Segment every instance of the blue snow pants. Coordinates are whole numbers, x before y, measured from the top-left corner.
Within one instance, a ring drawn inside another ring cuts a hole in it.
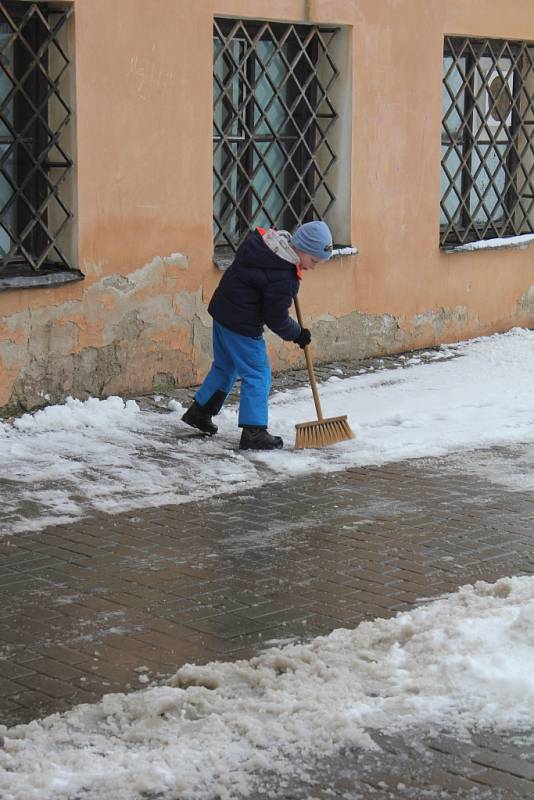
[[[271,385],[271,370],[263,337],[255,338],[249,337],[233,332],[214,321],[213,326],[213,363],[204,381],[196,394],[195,399],[200,406],[205,406],[217,390],[229,394],[237,378],[241,378],[239,414],[239,426],[249,426],[268,427],[268,397]]]

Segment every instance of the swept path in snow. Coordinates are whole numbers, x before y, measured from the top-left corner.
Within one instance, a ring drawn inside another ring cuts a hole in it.
[[[292,475],[340,470],[354,466],[445,454],[494,445],[534,441],[534,331],[515,329],[508,333],[466,342],[444,349],[460,356],[449,360],[345,378],[332,378],[319,388],[325,417],[347,414],[357,439],[320,450],[293,451],[295,423],[315,419],[310,388],[278,392],[271,400],[270,429],[284,437],[287,449],[273,453],[239,453],[236,407],[225,408],[218,418],[220,433],[212,439],[196,437],[180,422],[181,406],[171,400],[172,414],[141,411],[135,402],[113,397],[106,400],[68,401],[62,406],[53,406],[15,420],[14,424],[0,423],[0,493],[2,500],[0,533],[42,529],[50,524],[66,522],[98,510],[114,513],[130,509],[178,503],[238,491]]]

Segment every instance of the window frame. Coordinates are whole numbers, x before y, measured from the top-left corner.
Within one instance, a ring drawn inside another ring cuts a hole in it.
[[[522,41],[454,36],[446,36],[444,41],[442,92],[448,92],[449,107],[442,110],[441,145],[447,149],[441,159],[441,170],[447,181],[446,189],[440,192],[440,246],[444,251],[477,241],[485,241],[495,238],[506,238],[534,232],[534,163],[526,173],[521,161],[530,146],[530,158],[534,160],[534,126],[529,140],[525,127],[534,123],[523,119],[520,113],[521,102],[526,95],[527,111],[534,115],[534,92],[529,96],[526,90],[526,79],[521,67],[521,58],[526,57],[532,70],[534,57],[534,44]],[[495,154],[500,146],[504,147],[504,157],[498,161],[498,169],[502,171],[505,183],[504,191],[498,194],[495,179],[497,170],[490,176],[480,151],[484,146]],[[482,115],[479,100],[484,91],[494,120],[498,103],[507,96],[511,102],[503,115],[498,109],[497,134],[501,136],[506,132],[507,138],[498,140],[491,131],[490,112]],[[480,194],[477,182],[485,170],[489,185],[497,200],[492,211],[499,207],[503,208],[504,225],[485,208],[484,199],[488,193],[487,188]],[[447,83],[455,67],[462,76],[459,64],[465,58],[461,90],[453,98]],[[460,170],[450,175],[445,162],[453,153],[461,162],[459,195],[454,185]],[[456,139],[452,136],[446,121],[452,110],[461,120],[460,133]],[[502,85],[495,98],[491,92],[491,83],[487,75],[497,75],[501,80]],[[519,192],[517,185],[520,168],[526,176],[523,185],[528,184],[530,193]],[[482,79],[480,63],[485,58],[494,60],[486,75]],[[450,216],[446,204],[451,196],[456,202],[457,210]],[[510,68],[504,73],[499,64],[504,60],[510,60]],[[524,213],[518,226],[513,220],[519,209]],[[486,221],[477,221],[476,216],[482,210],[487,216]],[[456,102],[463,94],[463,110],[459,110]],[[522,150],[517,143],[523,135],[526,143]],[[523,200],[530,200],[527,212],[523,212]],[[480,161],[478,168],[473,168],[473,159]],[[459,223],[453,222],[459,212]],[[447,58],[451,60],[451,65],[446,67]],[[476,206],[472,211],[473,198]]]
[[[5,56],[1,70],[11,86],[0,102],[0,119],[2,128],[8,135],[0,137],[0,143],[7,148],[0,158],[1,175],[11,195],[0,208],[1,229],[11,242],[9,251],[0,253],[0,290],[49,286],[84,279],[82,273],[73,266],[59,238],[72,228],[74,214],[61,190],[66,181],[72,179],[74,162],[62,138],[72,119],[71,104],[59,87],[60,81],[67,78],[73,67],[72,61],[59,40],[65,31],[69,36],[68,27],[74,12],[74,6],[47,1],[0,0],[0,23],[7,28],[7,43],[3,44],[0,54],[10,53],[12,59],[7,63]],[[54,101],[60,122],[51,121],[51,105]],[[55,76],[51,71],[50,58],[56,59],[59,70]],[[7,159],[14,159],[13,173],[7,174]],[[8,220],[8,214],[14,215],[14,225]]]
[[[328,174],[337,158],[329,140],[329,134],[339,117],[329,94],[340,73],[329,50],[341,26],[315,25],[215,17],[214,22],[214,101],[213,105],[214,181],[214,246],[217,263],[229,260],[250,229],[259,225],[291,228],[303,222],[326,215],[337,199],[328,183]],[[282,154],[282,168],[275,172],[258,150],[262,144],[267,152],[276,144]],[[287,72],[281,84],[284,96],[268,71],[277,57]],[[271,182],[265,196],[260,195],[254,181],[261,169]],[[287,130],[282,134],[273,121],[272,109],[275,102],[283,108],[281,123]],[[273,43],[274,52],[265,60],[258,53],[258,43]],[[272,92],[264,107],[258,97],[261,80]],[[221,61],[221,53],[227,57],[229,78],[216,73]],[[235,215],[237,233],[233,236],[225,225],[230,213]],[[327,151],[326,168],[321,172],[317,154],[323,146]],[[268,202],[271,191],[282,202],[278,212],[269,207]],[[327,200],[321,209],[313,200],[322,187]],[[242,53],[238,55],[229,52],[231,41],[242,42]],[[332,72],[330,79],[322,82],[319,77],[320,66],[328,74]],[[237,175],[233,193],[229,189],[231,170]],[[228,119],[224,119],[219,105],[226,103],[229,109]],[[237,81],[233,103],[229,87],[232,81]],[[230,144],[236,147],[235,156],[228,151]],[[217,204],[225,200],[227,205],[221,211]],[[222,157],[226,147],[226,175]],[[292,172],[297,176],[291,186],[289,176]],[[237,126],[232,135],[228,132],[237,120]],[[307,119],[303,111],[307,106],[309,110]],[[316,68],[311,74],[310,63]],[[263,126],[263,134],[257,131]]]

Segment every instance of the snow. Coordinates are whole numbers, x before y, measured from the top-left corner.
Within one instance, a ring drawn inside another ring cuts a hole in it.
[[[197,500],[227,493],[236,493],[293,475],[336,471],[351,467],[456,453],[468,453],[470,449],[534,441],[534,330],[514,329],[510,332],[447,346],[432,363],[422,363],[420,355],[403,360],[406,368],[391,370],[379,369],[344,379],[336,375],[319,387],[325,417],[347,415],[357,439],[319,450],[294,451],[295,423],[314,420],[315,412],[309,387],[275,393],[270,402],[270,429],[285,438],[285,450],[269,453],[239,452],[236,406],[227,406],[217,418],[220,434],[210,439],[198,437],[179,420],[184,409],[177,401],[170,402],[170,413],[140,410],[136,402],[114,397],[84,401],[73,400],[0,424],[2,506],[0,534],[42,529],[51,524],[76,520],[98,509],[110,513]]]
[[[503,238],[495,238],[487,240],[472,242],[452,248],[447,252],[453,253],[468,252],[478,250],[496,249],[510,247],[518,247],[522,248],[526,247],[534,242],[534,234],[523,234],[521,235]]]
[[[338,257],[350,255],[357,255],[359,251],[357,247],[347,246],[338,248],[332,250],[332,257]]]
[[[148,668],[137,667],[139,692],[107,695],[102,701],[9,729],[0,724],[0,797],[4,800],[140,800],[144,793],[193,800],[240,798],[260,787],[269,791],[268,771],[290,776],[314,760],[346,746],[374,749],[373,730],[405,736],[445,731],[461,739],[477,728],[529,737],[534,724],[534,577],[503,578],[493,585],[480,582],[387,620],[379,619],[302,644],[282,642],[249,661],[181,667],[169,685],[149,688]],[[75,400],[0,424],[2,508],[1,532],[11,534],[80,518],[98,508],[110,512],[189,501],[247,489],[293,475],[341,470],[347,467],[448,454],[487,479],[531,490],[532,455],[525,445],[534,440],[534,331],[517,329],[444,348],[431,363],[429,353],[403,359],[404,368],[363,373],[344,380],[341,372],[319,387],[325,416],[347,415],[358,438],[321,450],[293,451],[294,424],[315,418],[310,389],[279,392],[272,398],[270,428],[286,438],[285,451],[241,454],[238,450],[237,408],[227,406],[219,417],[220,434],[211,440],[196,437],[180,422],[183,406],[172,400],[166,413],[141,410],[137,403],[119,398]],[[473,448],[515,444],[518,455],[513,467],[503,470],[499,451],[492,451],[482,466],[469,455]]]
[[[0,727],[5,746],[0,751],[0,794],[4,800],[65,800],[83,796],[87,800],[138,800],[145,791],[188,800],[245,796],[262,782],[262,769],[290,776],[315,757],[327,756],[345,745],[374,749],[372,730],[409,735],[440,730],[462,738],[475,728],[527,735],[534,724],[534,577],[504,578],[493,584],[480,582],[390,619],[362,623],[354,630],[339,630],[306,644],[273,648],[248,661],[182,667],[168,685],[128,694],[107,695],[101,702],[10,729]]]

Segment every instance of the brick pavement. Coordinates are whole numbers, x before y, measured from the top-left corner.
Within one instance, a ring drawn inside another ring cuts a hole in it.
[[[10,725],[100,698],[106,692],[125,691],[161,682],[184,663],[250,657],[276,640],[302,640],[379,616],[384,617],[479,578],[491,581],[505,575],[534,573],[534,493],[512,491],[476,476],[452,458],[414,461],[286,481],[236,496],[225,496],[202,502],[93,518],[0,540],[0,705],[2,722]],[[510,737],[479,737],[468,747],[438,736],[413,742],[380,737],[381,756],[348,751],[324,764],[316,764],[309,780],[288,786],[278,783],[277,798],[338,797],[352,798],[467,797],[492,798],[534,797],[534,746],[519,745]],[[498,450],[502,463],[515,460],[514,449]],[[469,457],[483,464],[489,454],[482,451]]]

